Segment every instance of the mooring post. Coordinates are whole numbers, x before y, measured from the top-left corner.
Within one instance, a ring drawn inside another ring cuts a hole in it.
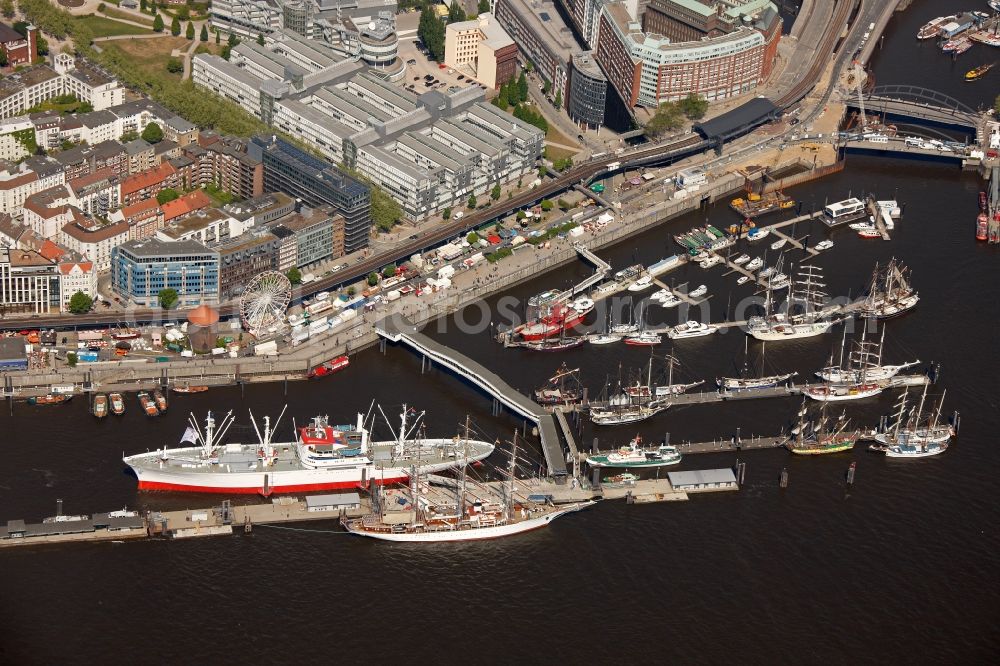
[[[779,484],[781,488],[787,488],[788,484],[788,473],[787,468],[782,468],[780,475]]]

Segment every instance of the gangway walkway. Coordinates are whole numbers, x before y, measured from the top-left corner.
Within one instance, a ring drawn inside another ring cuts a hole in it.
[[[404,343],[428,358],[484,390],[509,409],[537,425],[549,476],[564,477],[568,474],[553,416],[536,403],[514,389],[496,374],[472,359],[446,346],[419,332],[414,324],[404,316],[396,314],[386,317],[378,321],[375,326],[377,334],[390,341]]]

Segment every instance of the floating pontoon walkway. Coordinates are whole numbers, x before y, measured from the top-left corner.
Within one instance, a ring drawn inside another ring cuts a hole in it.
[[[376,332],[387,340],[404,343],[431,360],[480,387],[509,409],[537,425],[549,475],[557,477],[568,475],[566,465],[553,416],[536,403],[514,389],[496,374],[472,359],[442,344],[419,332],[413,323],[401,315],[391,315],[375,323]]]

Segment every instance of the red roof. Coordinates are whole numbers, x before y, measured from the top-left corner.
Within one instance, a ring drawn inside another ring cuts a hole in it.
[[[168,162],[163,162],[158,167],[135,174],[127,178],[122,182],[121,191],[123,198],[127,195],[159,184],[176,173],[176,169]]]
[[[192,212],[206,208],[212,205],[212,201],[210,197],[201,190],[196,190],[175,200],[164,203],[161,207],[163,211],[165,223],[169,221]]]
[[[131,219],[138,216],[145,217],[144,213],[157,210],[159,208],[159,204],[155,198],[150,198],[139,202],[130,206],[126,206],[121,209],[121,212],[125,219]]]
[[[38,251],[42,256],[51,261],[57,261],[66,251],[66,250],[50,240],[45,240],[42,244]]]
[[[494,234],[490,234],[487,238],[488,242],[493,245],[500,244],[501,240],[500,236]]]

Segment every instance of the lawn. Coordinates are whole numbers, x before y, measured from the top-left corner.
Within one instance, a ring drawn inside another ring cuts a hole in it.
[[[554,123],[550,122],[545,138],[546,141],[569,146],[577,146],[578,142],[575,140],[570,138],[563,134],[555,127]],[[550,152],[555,148],[550,148]]]
[[[190,45],[190,41],[182,37],[174,37],[169,35],[161,38],[137,40],[122,40],[102,43],[101,47],[105,50],[120,50],[139,69],[150,73],[155,77],[172,78],[179,81],[182,75],[167,73],[166,64],[173,50],[178,49],[184,52]]]
[[[554,161],[564,158],[572,158],[580,151],[576,150],[570,150],[551,145],[547,145],[545,147],[547,159]]]
[[[94,37],[104,37],[148,34],[152,31],[136,26],[130,25],[108,18],[92,15],[88,15],[74,19],[79,23],[88,27],[91,31]]]
[[[103,14],[107,17],[126,20],[147,25],[151,31],[153,24],[153,19],[142,17],[111,7],[106,6]]]

